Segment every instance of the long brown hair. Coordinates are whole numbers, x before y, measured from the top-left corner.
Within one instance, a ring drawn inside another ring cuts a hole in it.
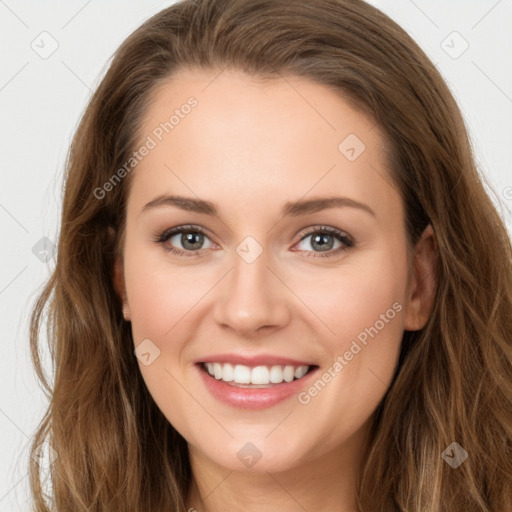
[[[31,459],[30,478],[35,511],[183,511],[191,476],[186,442],[162,414],[145,387],[134,354],[130,325],[122,318],[121,303],[112,284],[112,265],[124,231],[125,209],[130,179],[121,180],[100,200],[95,194],[129,158],[141,136],[140,123],[153,91],[181,68],[219,69],[234,68],[265,79],[294,74],[331,87],[362,112],[371,115],[389,141],[391,179],[404,200],[408,240],[411,248],[429,222],[434,228],[437,246],[437,288],[434,309],[424,330],[404,333],[400,360],[393,381],[376,414],[368,453],[358,474],[358,501],[361,512],[511,511],[512,507],[512,251],[507,229],[486,192],[476,166],[462,116],[445,82],[419,46],[391,19],[362,0],[183,0],[156,14],[130,35],[116,52],[109,69],[86,108],[70,148],[66,169],[60,236],[55,270],[37,301],[31,319],[31,350],[36,371],[49,396],[49,406],[32,443],[32,455],[37,455],[46,440],[58,455],[50,467],[51,495],[44,496],[40,466]],[[40,333],[45,319],[53,364],[52,382],[45,376],[40,357]],[[443,451],[456,441],[469,455],[456,470],[442,459]]]

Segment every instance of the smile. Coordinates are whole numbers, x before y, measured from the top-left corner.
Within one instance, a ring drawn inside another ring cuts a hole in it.
[[[233,407],[245,409],[261,409],[273,406],[286,399],[296,395],[306,387],[317,372],[319,367],[315,365],[268,365],[249,366],[231,363],[203,362],[195,365],[199,372],[201,379],[209,392],[216,400]]]

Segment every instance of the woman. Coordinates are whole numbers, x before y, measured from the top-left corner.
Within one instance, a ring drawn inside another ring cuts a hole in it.
[[[184,0],[151,17],[123,43],[85,112],[69,152],[57,265],[33,312],[31,343],[35,366],[52,399],[32,445],[36,456],[46,438],[57,455],[51,467],[52,505],[44,505],[38,465],[31,464],[31,485],[37,510],[80,511],[238,510],[437,511],[499,511],[512,509],[512,283],[510,239],[478,175],[460,110],[435,67],[409,36],[386,16],[361,0],[284,1]],[[55,367],[54,382],[45,381],[38,355],[39,333],[46,305]]]

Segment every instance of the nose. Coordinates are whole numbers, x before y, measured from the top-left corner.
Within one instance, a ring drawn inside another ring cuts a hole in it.
[[[239,337],[250,338],[257,337],[263,333],[267,335],[273,331],[283,328],[290,320],[289,290],[277,276],[275,270],[269,268],[269,263],[265,251],[254,261],[249,263],[235,253],[233,261],[233,267],[217,290],[218,296],[216,297],[214,319],[222,328],[234,331]]]

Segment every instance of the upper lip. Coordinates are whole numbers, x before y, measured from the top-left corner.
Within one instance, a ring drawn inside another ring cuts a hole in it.
[[[211,362],[238,364],[251,367],[256,366],[270,366],[274,365],[293,366],[314,366],[314,364],[309,362],[291,358],[267,354],[251,355],[253,356],[234,354],[216,354],[214,355],[208,356],[196,361],[196,364]]]

